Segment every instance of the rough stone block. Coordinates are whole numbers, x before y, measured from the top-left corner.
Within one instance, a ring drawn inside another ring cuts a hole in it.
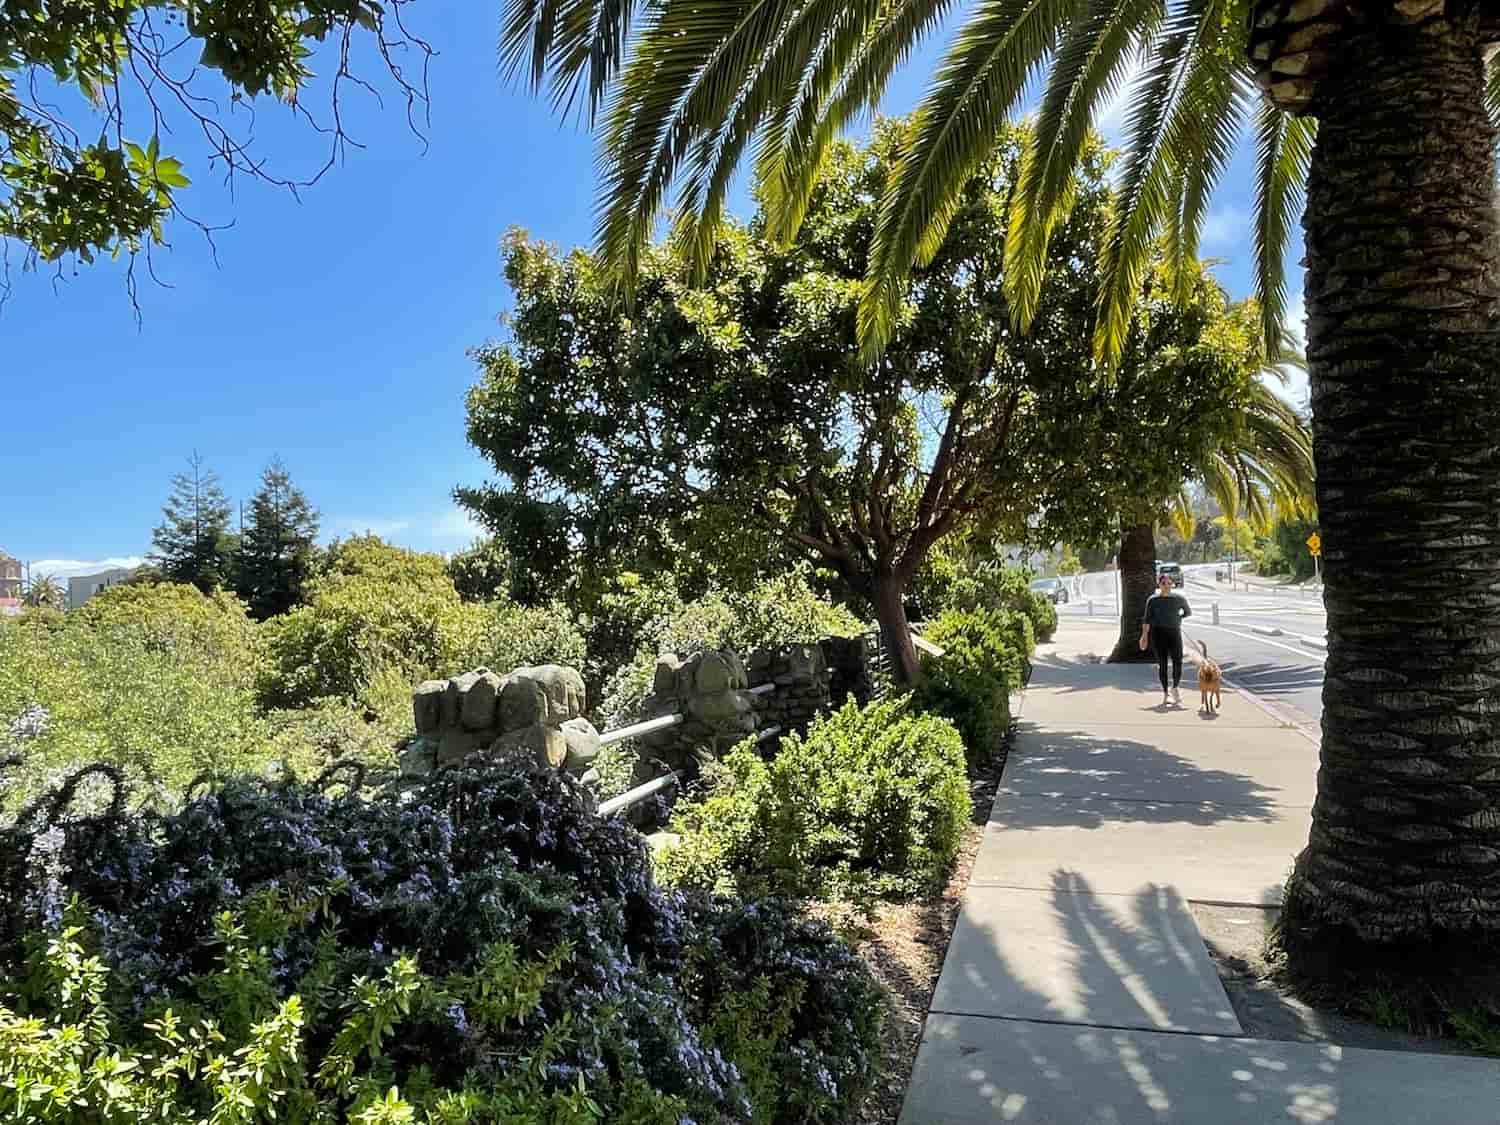
[[[447,687],[447,680],[429,680],[421,683],[414,690],[412,695],[415,729],[421,734],[433,733],[441,728],[443,716],[443,697]]]
[[[731,720],[750,713],[752,709],[747,698],[742,693],[732,692],[724,692],[719,694],[699,696],[689,702],[689,711],[691,715],[713,726],[718,726],[726,720]]]
[[[488,742],[488,734],[465,731],[456,727],[450,727],[443,730],[438,751],[438,760],[442,765],[460,761],[469,755],[485,747]]]
[[[653,684],[653,693],[657,695],[675,695],[679,672],[682,667],[682,662],[676,655],[666,654],[659,657],[656,666]]]
[[[460,689],[456,681],[451,679],[446,681],[442,701],[441,727],[446,728],[458,727],[460,721],[461,705],[461,698]]]
[[[437,768],[439,744],[426,738],[420,737],[411,741],[398,755],[398,767],[401,775],[409,777],[422,777],[430,774]],[[442,695],[438,694],[433,697],[440,700]]]
[[[557,665],[545,665],[518,669],[508,677],[501,691],[499,711],[502,729],[508,731],[539,723],[556,726],[579,716],[583,711],[585,690],[581,675],[575,670]]]
[[[561,768],[567,756],[567,744],[560,728],[540,723],[536,723],[523,728],[508,731],[495,740],[491,749],[497,754],[520,750],[530,754],[539,764],[553,768]]]
[[[495,726],[497,702],[504,682],[498,675],[487,670],[480,670],[468,689],[462,696],[460,721],[466,729],[476,731],[490,730]]]
[[[564,722],[560,729],[566,743],[565,768],[571,771],[579,772],[587,769],[597,757],[601,749],[599,733],[590,721],[581,717]]]
[[[695,679],[695,689],[697,693],[706,695],[723,693],[731,688],[733,679],[731,667],[724,655],[716,652],[708,652],[703,654],[698,664]]]

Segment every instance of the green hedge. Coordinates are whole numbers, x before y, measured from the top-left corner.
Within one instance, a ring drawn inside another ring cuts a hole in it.
[[[834,714],[815,720],[805,737],[787,736],[773,760],[763,761],[749,742],[727,755],[717,785],[705,799],[679,806],[670,828],[682,841],[658,854],[658,870],[665,881],[700,890],[780,893],[823,898],[849,893],[891,894],[931,887],[949,871],[971,814],[962,741],[953,726],[936,716],[911,714],[909,701],[901,699],[859,707],[851,701]]]

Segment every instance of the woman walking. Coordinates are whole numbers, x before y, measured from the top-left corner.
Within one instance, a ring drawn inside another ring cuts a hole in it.
[[[1163,705],[1181,702],[1179,689],[1183,660],[1183,647],[1181,621],[1192,614],[1186,598],[1175,592],[1171,578],[1164,574],[1158,576],[1158,592],[1148,598],[1142,620],[1142,628],[1139,646],[1143,652],[1152,647],[1156,659],[1163,696]],[[1168,694],[1168,663],[1170,659],[1171,667],[1170,698]]]

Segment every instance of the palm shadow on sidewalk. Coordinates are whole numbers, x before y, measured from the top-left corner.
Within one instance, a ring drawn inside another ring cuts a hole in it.
[[[1043,731],[1034,724],[1021,724],[1006,766],[993,816],[1003,817],[1007,803],[1026,798],[1055,797],[1049,804],[1028,801],[1025,822],[1028,827],[1098,827],[1108,822],[1180,823],[1205,825],[1228,821],[1276,821],[1279,789],[1233,770],[1205,767],[1185,757],[1135,739],[1073,731]]]
[[[1059,940],[1053,949],[1028,951],[1029,970],[1007,959],[1004,918],[980,922],[970,907],[960,925],[969,931],[961,946],[956,938],[927,1030],[925,1046],[903,1122],[1059,1121],[1256,1123],[1276,1120],[1329,1121],[1340,1112],[1342,1059],[1338,1047],[1311,1047],[1294,1056],[1280,1047],[1244,1039],[1183,899],[1170,887],[1150,886],[1131,896],[1097,895],[1082,874],[1058,868],[1049,888],[1006,895],[1033,894],[1043,903]]]

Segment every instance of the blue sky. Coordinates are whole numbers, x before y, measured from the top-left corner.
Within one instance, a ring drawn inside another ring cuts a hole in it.
[[[185,129],[163,139],[163,150],[183,157],[195,181],[183,202],[199,219],[235,224],[217,235],[218,265],[201,235],[180,221],[168,232],[174,248],[157,256],[156,271],[170,289],[142,280],[138,326],[117,265],[95,266],[57,283],[50,272],[11,274],[12,293],[0,316],[6,366],[0,475],[11,484],[0,514],[0,549],[56,573],[145,554],[174,474],[196,448],[219,474],[231,498],[248,500],[267,461],[279,455],[321,514],[325,536],[369,529],[421,550],[460,550],[476,532],[449,499],[453,485],[484,480],[486,467],[465,443],[463,397],[476,372],[465,350],[499,333],[496,317],[509,303],[496,248],[512,224],[565,246],[590,240],[594,191],[592,141],[576,123],[559,123],[546,105],[500,81],[494,64],[499,5],[416,5],[407,18],[435,46],[428,148],[407,130],[400,102],[388,95],[384,111],[359,94],[347,95],[345,121],[364,145],[300,198],[242,179],[231,192],[204,166]],[[1203,254],[1228,259],[1218,274],[1235,296],[1248,292],[1252,163],[1244,144],[1207,224]],[[327,156],[321,139],[269,104],[260,108],[255,132],[280,172],[305,175]],[[901,113],[916,104],[936,50],[934,44],[893,85],[885,108]]]

